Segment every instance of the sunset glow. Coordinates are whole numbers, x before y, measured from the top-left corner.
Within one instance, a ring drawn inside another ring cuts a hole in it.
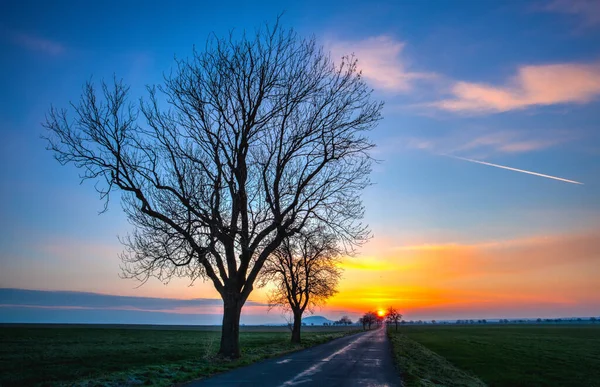
[[[329,4],[306,2],[224,4],[176,3],[166,9],[118,3],[118,13],[95,17],[82,1],[61,9],[43,1],[35,7],[2,7],[0,78],[2,99],[0,127],[1,222],[0,231],[0,322],[87,322],[110,317],[111,321],[205,324],[220,324],[223,310],[221,296],[200,265],[181,269],[174,278],[150,277],[146,283],[120,278],[123,246],[118,240],[135,231],[122,211],[120,192],[112,191],[106,212],[97,191],[105,188],[103,179],[81,182],[77,174],[85,171],[57,163],[40,138],[45,129],[40,126],[50,106],[66,107],[80,95],[84,81],[121,78],[131,87],[131,101],[149,101],[146,86],[158,84],[177,66],[173,59],[190,57],[194,48],[203,51],[207,37],[247,33],[284,12],[280,21],[303,37],[313,36],[337,65],[344,55],[356,55],[361,76],[377,101],[385,102],[376,128],[364,134],[377,146],[367,152],[374,160],[370,184],[361,194],[364,216],[360,224],[367,225],[372,237],[354,251],[346,250],[336,265],[344,271],[336,291],[325,304],[305,311],[337,322],[344,315],[355,321],[368,311],[385,317],[387,308],[397,308],[405,320],[581,317],[599,315],[600,299],[600,18],[584,15],[567,1],[555,1],[552,9],[515,2],[466,2],[459,7],[453,2],[434,1],[436,10],[426,2],[388,2],[384,6],[351,1]],[[269,285],[261,288],[256,281],[242,311],[242,324],[286,323],[289,316],[280,309],[269,307]],[[252,192],[251,181],[248,198],[258,208],[270,208],[269,196]],[[11,297],[13,291],[32,290],[48,291],[38,299],[26,292],[18,293],[22,299]],[[236,262],[216,269],[225,275],[244,266]],[[344,195],[333,195],[337,210],[351,201]],[[231,216],[232,201],[222,204],[224,217]],[[260,132],[251,141],[272,146]],[[245,255],[232,247],[231,262]],[[247,156],[259,159],[263,154],[251,148]],[[283,222],[271,215],[264,218],[277,222],[276,233]],[[192,191],[209,181],[198,178]],[[278,187],[286,198],[291,187]],[[146,130],[149,123],[140,116],[139,123]],[[247,254],[248,260],[258,260],[258,255]],[[298,160],[313,157],[306,151]]]

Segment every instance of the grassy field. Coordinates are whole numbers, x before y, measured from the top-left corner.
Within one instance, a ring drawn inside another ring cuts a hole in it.
[[[241,359],[233,361],[220,360],[216,356],[220,338],[219,327],[101,326],[0,326],[0,386],[125,386],[144,385],[165,386],[209,375],[284,353],[322,343],[354,332],[357,327],[303,327],[303,346],[294,346],[289,342],[290,334],[286,327],[242,327],[240,337],[243,355]]]
[[[402,326],[397,333],[390,331],[396,357],[408,386],[434,385],[457,386],[481,385],[481,381],[490,386],[506,387],[533,386],[573,386],[600,387],[600,324],[596,325],[530,325],[444,326]]]

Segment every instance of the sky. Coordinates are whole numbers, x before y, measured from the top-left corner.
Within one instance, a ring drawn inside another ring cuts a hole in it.
[[[210,34],[223,35],[233,31],[250,31],[283,13],[282,24],[304,36],[314,36],[334,59],[354,52],[367,83],[374,89],[374,97],[384,101],[383,120],[370,136],[377,145],[374,155],[379,161],[372,174],[373,185],[365,191],[366,220],[375,235],[356,257],[345,258],[339,293],[315,313],[335,320],[346,313],[354,319],[366,311],[395,306],[407,320],[429,319],[597,316],[600,312],[600,2],[593,0],[505,1],[375,1],[171,2],[3,1],[0,5],[0,289],[0,320],[38,322],[117,322],[192,324],[212,324],[220,322],[221,304],[210,283],[173,280],[167,285],[153,280],[143,285],[120,278],[119,237],[132,231],[115,199],[101,216],[103,205],[90,182],[80,184],[76,168],[59,165],[44,147],[42,123],[50,106],[64,107],[79,98],[84,81],[110,79],[114,74],[130,85],[134,96],[143,96],[145,85],[159,83],[178,57],[188,57],[194,46],[202,48]],[[264,288],[254,291],[242,315],[242,324],[284,322],[281,312],[267,308]]]

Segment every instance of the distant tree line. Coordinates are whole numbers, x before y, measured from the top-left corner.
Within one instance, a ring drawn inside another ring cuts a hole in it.
[[[353,323],[351,319],[347,316],[343,316],[341,319],[334,322],[333,325],[346,325],[344,326],[352,325]]]
[[[394,325],[397,331],[399,324],[403,323],[402,318],[402,314],[399,313],[398,310],[390,306],[385,312],[381,314],[374,311],[370,311],[365,313],[357,322],[362,325],[364,330],[370,330],[374,325],[378,328],[382,326],[385,323],[389,325]]]
[[[383,320],[376,312],[370,311],[364,314],[358,321],[363,326],[363,330],[370,330],[373,325],[380,326]]]

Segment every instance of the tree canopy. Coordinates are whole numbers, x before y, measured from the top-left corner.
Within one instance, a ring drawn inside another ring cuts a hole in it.
[[[371,99],[371,89],[363,82],[354,57],[346,57],[334,62],[313,39],[304,39],[278,25],[258,29],[253,36],[210,37],[203,52],[195,51],[190,58],[177,60],[173,71],[166,75],[163,84],[148,87],[148,96],[134,103],[128,86],[118,79],[97,89],[91,82],[86,83],[79,103],[72,105],[70,111],[51,107],[46,122],[48,146],[61,164],[72,164],[80,168],[82,180],[92,180],[106,205],[113,191],[120,191],[122,207],[133,227],[132,234],[121,238],[126,248],[122,256],[125,275],[144,281],[151,277],[166,281],[173,276],[208,279],[225,301],[220,353],[226,356],[239,357],[239,315],[266,260],[284,240],[311,225],[319,225],[350,246],[366,232],[366,226],[360,223],[364,210],[359,193],[369,184],[372,144],[366,135],[380,120],[382,103]]]
[[[300,342],[301,319],[304,312],[307,308],[312,312],[318,306],[325,304],[326,300],[337,293],[337,285],[341,275],[341,271],[339,267],[341,251],[338,246],[338,240],[334,235],[328,234],[321,228],[316,228],[303,231],[285,239],[266,261],[262,270],[259,284],[264,287],[269,283],[273,285],[268,294],[268,300],[270,307],[278,307],[292,312],[293,319],[292,342]]]

